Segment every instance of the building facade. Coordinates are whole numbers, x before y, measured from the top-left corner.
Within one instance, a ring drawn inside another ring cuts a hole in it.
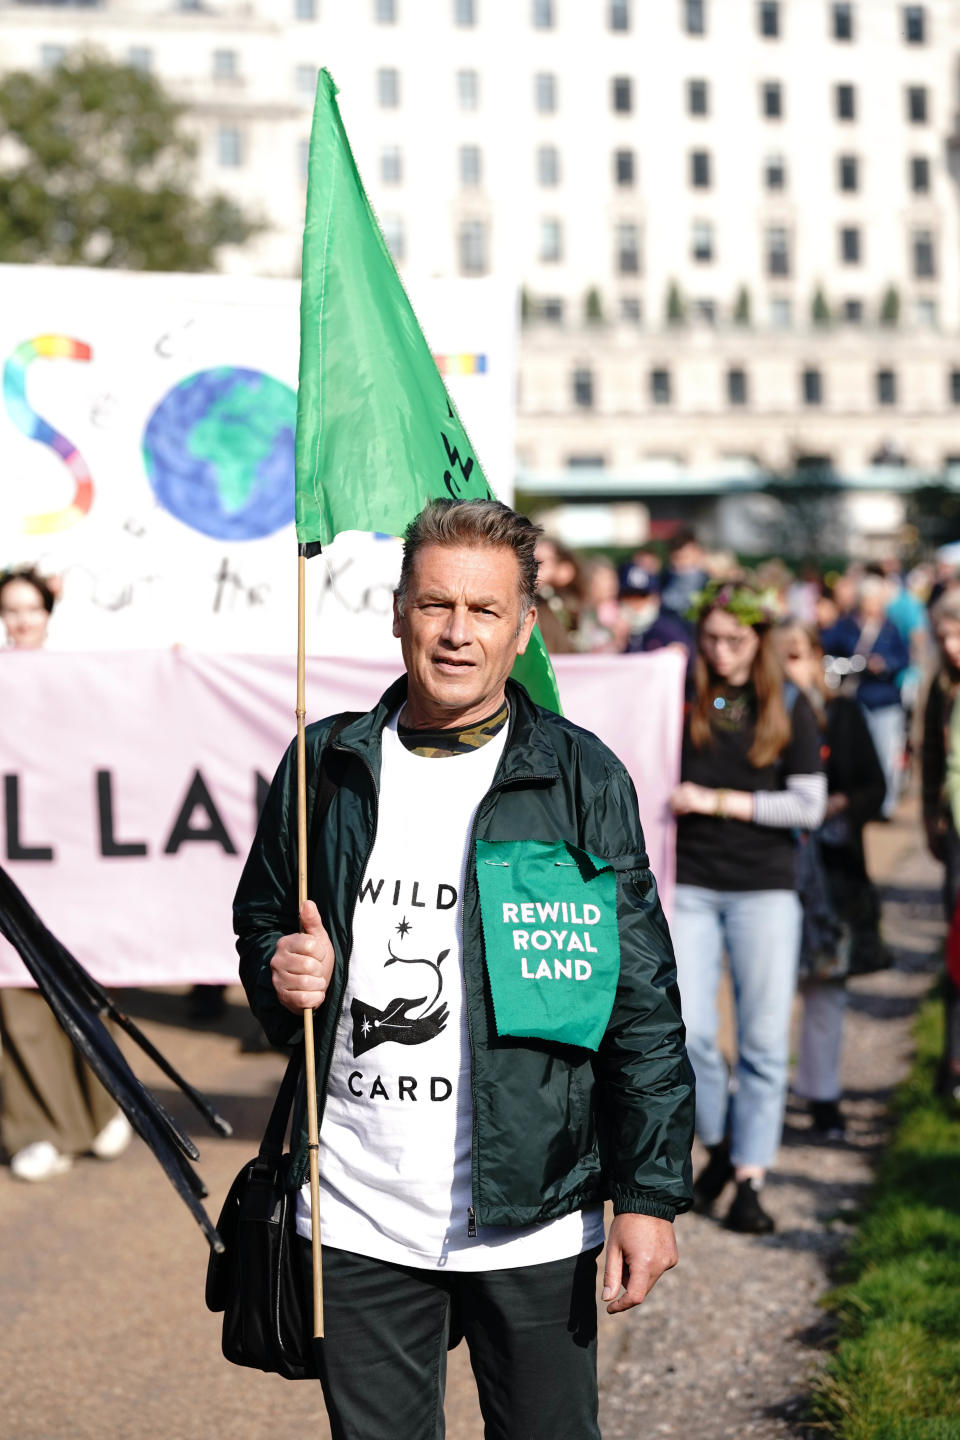
[[[68,51],[87,44],[150,69],[185,103],[200,147],[202,186],[231,194],[265,216],[271,228],[244,250],[224,257],[225,269],[279,275],[297,274],[311,112],[317,67],[331,69],[362,175],[400,269],[409,276],[505,274],[524,297],[517,424],[519,477],[541,493],[619,493],[815,467],[867,487],[877,466],[946,476],[960,461],[960,0],[905,5],[896,0],[230,0],[0,0],[0,67],[49,67]]]

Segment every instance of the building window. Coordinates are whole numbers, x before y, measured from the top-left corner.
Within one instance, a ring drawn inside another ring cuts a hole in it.
[[[854,85],[843,83],[835,86],[835,111],[837,120],[852,121],[856,119],[856,101]]]
[[[608,24],[611,31],[620,32],[628,32],[631,27],[630,0],[610,0],[608,8]]]
[[[397,20],[396,0],[374,0],[374,18],[376,24],[395,24]]]
[[[748,391],[747,376],[745,370],[739,367],[731,367],[727,372],[726,379],[727,401],[732,406],[746,406],[748,399]]]
[[[214,49],[212,57],[212,74],[214,79],[220,81],[231,81],[236,79],[238,74],[237,55],[234,50],[226,49]]]
[[[563,249],[562,238],[562,222],[557,218],[541,219],[540,231],[539,259],[541,263],[557,263],[561,261]]]
[[[915,278],[932,278],[935,274],[935,260],[933,232],[928,229],[918,229],[913,231],[912,240],[912,250],[913,272]]]
[[[619,302],[619,318],[622,323],[636,326],[642,324],[642,311],[640,299],[636,296],[621,296]]]
[[[840,227],[840,256],[843,264],[859,264],[861,259],[861,239],[859,227]]]
[[[534,78],[534,97],[535,109],[540,113],[554,113],[557,108],[557,86],[555,74],[547,72],[538,72]]]
[[[627,149],[620,149],[614,152],[614,171],[615,185],[623,187],[632,186],[635,182],[635,155],[633,150]]]
[[[573,404],[579,408],[588,409],[593,408],[594,400],[593,372],[588,368],[582,367],[575,370],[573,374]]]
[[[690,183],[693,188],[710,188],[711,182],[711,168],[709,151],[690,151]]]
[[[616,268],[619,274],[638,274],[640,270],[640,243],[639,228],[635,222],[621,222],[616,225],[615,236]]]
[[[716,324],[717,312],[716,302],[712,299],[700,298],[694,301],[693,307],[695,320],[701,324],[712,327]]]
[[[701,79],[694,79],[687,82],[688,113],[693,116],[706,116],[709,112],[709,100],[708,81]]]
[[[296,20],[301,21],[313,21],[316,17],[316,5],[315,0],[294,0],[294,15]]]
[[[758,7],[758,29],[761,36],[765,38],[778,38],[780,33],[780,7],[776,0],[760,0]]]
[[[453,21],[456,26],[463,27],[472,27],[476,25],[477,21],[475,0],[453,0]]]
[[[318,71],[316,65],[298,65],[295,69],[295,88],[300,94],[314,96],[316,89]]]
[[[217,133],[217,146],[218,162],[221,167],[230,168],[238,168],[244,164],[243,139],[240,129],[234,126],[220,126]]]
[[[694,261],[700,263],[708,263],[714,260],[714,234],[712,222],[702,220],[694,220],[692,224],[691,237],[691,256]]]
[[[457,106],[462,111],[474,111],[478,109],[479,103],[479,76],[477,71],[471,69],[457,70],[456,82]]]
[[[388,214],[381,217],[381,226],[385,242],[390,253],[395,262],[400,263],[405,259],[406,249],[405,228],[403,218],[398,215]]]
[[[56,68],[64,62],[67,51],[64,45],[52,43],[47,43],[40,46],[40,68],[44,70],[51,70]]]
[[[927,156],[911,156],[910,161],[910,188],[915,193],[928,193],[930,189],[930,163]]]
[[[541,29],[553,29],[555,22],[553,0],[532,0],[532,23],[534,28]]]
[[[655,405],[664,406],[670,405],[672,388],[670,371],[665,368],[655,368],[650,371],[649,381],[651,402]]]
[[[792,326],[792,319],[793,313],[791,299],[784,297],[773,297],[770,302],[770,327],[775,330],[789,330]]]
[[[552,187],[559,183],[560,171],[559,153],[556,147],[549,145],[538,147],[536,154],[536,170],[538,183],[542,186]]]
[[[625,114],[633,112],[632,80],[628,77],[620,76],[612,78],[611,87],[611,97],[612,108],[615,113]]]
[[[803,403],[808,406],[818,406],[822,404],[823,387],[821,373],[819,369],[811,367],[803,370],[801,380],[802,395]]]
[[[783,112],[783,106],[782,87],[780,82],[764,82],[761,88],[761,105],[762,113],[765,118],[782,118]]]
[[[459,148],[458,157],[458,166],[461,185],[468,187],[480,186],[482,179],[482,159],[480,147],[474,145],[464,145]]]
[[[834,3],[832,7],[832,31],[834,39],[840,41],[853,41],[853,5],[849,3]]]
[[[772,154],[767,156],[764,165],[764,182],[767,189],[772,190],[781,190],[785,188],[786,178],[785,160],[782,154]]]
[[[955,406],[960,406],[960,369],[954,369],[950,372],[949,381],[949,391],[951,403]]]
[[[928,329],[935,329],[937,325],[937,309],[936,302],[930,298],[922,298],[915,301],[914,314],[915,323],[919,328]]]
[[[860,325],[863,321],[863,302],[859,299],[847,299],[843,302],[842,313],[843,323],[850,325]]]
[[[897,404],[897,385],[895,372],[889,369],[879,369],[876,373],[875,381],[876,385],[876,400],[878,405],[885,406],[891,406]]]
[[[903,9],[903,31],[906,44],[924,44],[926,39],[925,10],[924,5],[905,5]]]
[[[789,254],[789,236],[786,227],[773,226],[768,228],[766,232],[766,247],[767,275],[780,277],[789,275],[790,271]]]
[[[153,67],[153,53],[150,48],[141,46],[131,46],[128,52],[128,64],[133,68],[147,72],[151,71]]]
[[[565,312],[565,301],[560,297],[544,297],[540,302],[538,308],[538,317],[544,322],[554,324],[563,324]]]
[[[476,220],[468,220],[461,224],[459,232],[459,253],[460,271],[464,274],[485,274],[488,268],[488,253],[487,230],[485,222]]]
[[[297,173],[301,184],[306,184],[308,179],[310,146],[309,138],[300,138],[297,143],[296,155]]]
[[[838,186],[841,191],[856,192],[859,188],[859,170],[857,157],[849,155],[841,155],[838,160]]]
[[[706,31],[706,0],[682,0],[682,18],[685,31],[690,35],[704,35]]]
[[[383,68],[377,70],[377,95],[378,103],[381,108],[398,108],[400,101],[400,79],[398,70],[394,68]]]
[[[907,90],[907,115],[910,123],[917,124],[926,124],[928,117],[927,90],[925,86],[909,86]]]
[[[399,146],[394,145],[383,147],[380,156],[380,180],[385,185],[398,185],[402,183],[403,175],[402,153]]]

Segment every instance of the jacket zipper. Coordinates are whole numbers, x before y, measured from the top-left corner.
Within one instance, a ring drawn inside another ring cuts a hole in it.
[[[478,1156],[479,1150],[476,1126],[477,1103],[475,1047],[470,1000],[464,971],[464,996],[470,1057],[470,1080],[472,1111],[471,1122],[471,1193],[472,1203],[467,1210],[467,1236],[472,1239],[477,1237],[477,1224],[476,1209],[479,1205],[478,1192]],[[528,782],[556,781],[559,777],[559,772],[548,775],[523,774],[507,776],[493,783],[477,807],[470,833],[466,870],[467,884],[476,884],[475,848],[476,834],[481,816],[491,798],[499,791],[512,785]]]

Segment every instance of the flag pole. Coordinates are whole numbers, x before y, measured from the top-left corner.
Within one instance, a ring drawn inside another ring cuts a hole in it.
[[[321,1235],[319,1205],[319,1137],[314,1038],[313,1009],[303,1011],[311,1214],[314,1338],[322,1338],[324,1333]],[[298,630],[296,715],[297,723],[297,821],[298,843],[298,907],[302,907],[308,896],[307,867],[307,824],[305,726],[305,631],[306,547],[298,546]]]

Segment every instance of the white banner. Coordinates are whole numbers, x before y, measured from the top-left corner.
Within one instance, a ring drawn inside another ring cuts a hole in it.
[[[99,981],[112,986],[236,981],[231,915],[232,898],[254,832],[260,799],[295,728],[295,664],[286,657],[214,656],[190,652],[70,654],[12,651],[0,654],[3,864],[51,929]],[[679,776],[683,659],[663,651],[652,656],[558,657],[556,667],[566,715],[598,734],[624,762],[637,787],[651,864],[668,902],[674,878],[674,836],[666,801]],[[308,665],[308,719],[370,707],[401,669],[394,661],[312,660]],[[24,984],[25,973],[14,953],[0,940],[0,984]]]
[[[76,650],[160,648],[179,643],[214,652],[287,653],[295,646],[296,587],[293,454],[299,345],[299,282],[222,276],[152,275],[38,266],[0,266],[0,364],[4,369],[0,413],[0,568],[31,562],[63,578],[64,596],[51,624],[50,648]],[[437,362],[493,488],[508,504],[512,498],[515,296],[502,282],[486,280],[424,281],[410,292]],[[384,654],[383,605],[400,567],[398,542],[353,534],[339,537],[320,562],[327,580],[312,591],[313,614],[322,625],[324,654]]]

